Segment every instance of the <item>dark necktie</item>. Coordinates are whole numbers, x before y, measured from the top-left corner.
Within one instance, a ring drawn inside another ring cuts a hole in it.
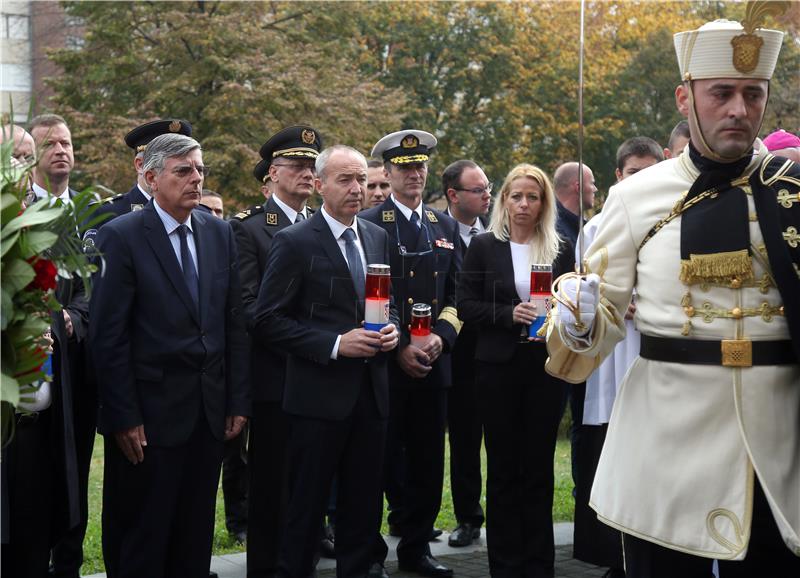
[[[471,227],[469,231],[469,236],[471,237],[475,237],[479,232],[477,228],[475,227]]]
[[[364,300],[365,296],[365,277],[361,257],[355,242],[355,233],[352,229],[348,228],[341,234],[345,241],[345,250],[350,272],[356,292],[360,300]]]
[[[410,219],[409,219],[411,224],[415,225],[415,226],[418,230],[420,227],[419,216],[416,211],[412,211],[412,213]]]
[[[187,226],[184,224],[178,227],[178,232],[180,241],[181,264],[183,273],[183,277],[195,306],[199,305],[199,284],[198,275],[190,253],[187,238]]]
[[[298,223],[306,219],[305,215],[302,212],[298,212],[296,216],[295,223]]]

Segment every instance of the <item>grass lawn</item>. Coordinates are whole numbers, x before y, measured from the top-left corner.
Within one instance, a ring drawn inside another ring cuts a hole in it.
[[[89,521],[84,546],[85,560],[81,570],[82,576],[104,571],[101,546],[101,529],[100,516],[102,501],[103,457],[103,440],[99,435],[96,439],[89,484]],[[570,446],[568,438],[562,434],[558,440],[555,459],[555,488],[553,512],[554,521],[572,521],[574,512],[570,459]],[[214,544],[214,554],[224,554],[244,551],[243,547],[230,538],[226,530],[221,485],[217,496]],[[451,497],[449,469],[449,447],[446,443],[445,481],[443,491],[441,509],[436,523],[437,527],[450,531],[456,526]],[[485,488],[485,470],[486,464],[485,453],[482,452],[482,466]],[[561,431],[565,432],[569,418],[568,410]],[[388,532],[385,517],[382,532]],[[482,495],[481,502],[485,508],[485,495]]]

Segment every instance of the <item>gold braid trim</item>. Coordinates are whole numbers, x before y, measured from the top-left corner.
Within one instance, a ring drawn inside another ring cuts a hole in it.
[[[689,285],[701,283],[715,283],[720,284],[729,282],[731,276],[735,276],[744,281],[752,280],[754,276],[749,252],[745,249],[743,250],[702,255],[691,254],[689,260],[681,259],[680,280]]]
[[[459,320],[456,307],[448,306],[443,308],[439,315],[437,319],[445,321],[453,326],[457,334],[460,333],[463,323]]]

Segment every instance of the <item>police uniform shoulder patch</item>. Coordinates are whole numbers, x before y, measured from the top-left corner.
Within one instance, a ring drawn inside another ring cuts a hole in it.
[[[269,212],[267,213],[266,214],[266,221],[267,225],[269,225],[273,226],[278,225],[278,213]]]
[[[438,223],[438,219],[434,212],[430,210],[426,210],[425,213],[430,223]]]
[[[388,223],[389,222],[395,222],[395,213],[393,209],[391,210],[386,210],[382,211],[382,222]]]

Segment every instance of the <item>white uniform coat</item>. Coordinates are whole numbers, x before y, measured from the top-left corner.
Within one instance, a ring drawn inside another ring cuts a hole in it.
[[[655,361],[637,358],[619,389],[589,503],[602,521],[629,534],[693,555],[722,559],[743,559],[750,536],[754,475],[759,478],[784,540],[793,553],[800,555],[800,370],[799,364],[740,368]],[[737,287],[686,285],[679,280],[681,216],[669,223],[639,250],[640,244],[653,225],[668,214],[700,174],[687,153],[637,173],[612,188],[594,241],[587,252],[589,270],[601,276],[600,302],[588,346],[570,340],[554,313],[548,336],[548,371],[575,383],[584,379],[625,335],[623,316],[635,287],[637,294],[636,328],[643,334],[663,337],[714,340],[743,338],[753,340],[789,340],[787,322],[778,309],[782,304],[778,290],[764,279],[766,259],[752,258],[756,281]],[[759,253],[765,251],[752,199],[749,194],[751,243]],[[759,153],[746,171],[750,174],[767,152],[759,140],[755,142]],[[729,313],[737,307],[745,311],[738,320]]]

